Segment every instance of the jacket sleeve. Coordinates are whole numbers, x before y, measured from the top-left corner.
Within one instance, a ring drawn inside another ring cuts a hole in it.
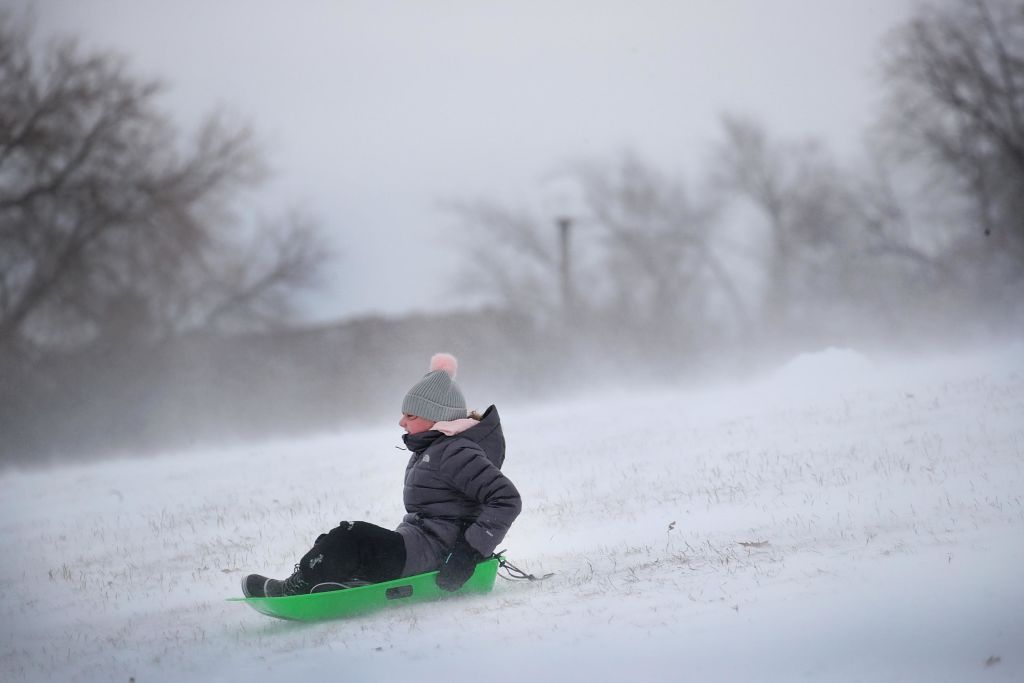
[[[490,462],[482,450],[474,446],[466,446],[450,454],[441,463],[440,474],[459,493],[482,506],[477,519],[464,531],[467,542],[485,557],[489,556],[503,539],[521,510],[521,498],[514,484],[496,467]]]

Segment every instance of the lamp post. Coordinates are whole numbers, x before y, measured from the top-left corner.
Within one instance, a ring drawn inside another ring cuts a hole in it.
[[[567,320],[574,312],[574,299],[571,280],[570,259],[570,232],[573,220],[569,217],[564,215],[556,218],[556,223],[558,228],[560,249],[559,255],[560,277],[563,315]]]
[[[557,272],[559,292],[552,292],[553,298],[560,296],[560,302],[552,300],[552,304],[559,305],[562,322],[568,325],[574,325],[580,321],[581,312],[579,308],[581,301],[574,286],[571,234],[574,228],[582,225],[581,221],[585,222],[586,207],[578,174],[565,168],[544,179],[544,187],[541,201],[544,209],[545,219],[553,222],[558,234]],[[576,257],[580,256],[578,244]]]

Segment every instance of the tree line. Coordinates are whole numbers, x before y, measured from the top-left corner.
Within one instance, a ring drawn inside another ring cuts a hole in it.
[[[826,147],[813,139],[779,140],[752,116],[725,115],[696,182],[667,174],[635,154],[568,164],[561,172],[563,191],[575,196],[555,213],[483,198],[450,207],[460,232],[476,236],[464,277],[511,308],[548,322],[553,332],[664,354],[746,344],[849,342],[869,334],[894,337],[939,337],[973,327],[981,334],[1020,329],[1024,314],[1024,4],[1008,0],[970,0],[923,7],[886,39],[880,62],[885,105],[868,137],[863,162],[842,165]]]

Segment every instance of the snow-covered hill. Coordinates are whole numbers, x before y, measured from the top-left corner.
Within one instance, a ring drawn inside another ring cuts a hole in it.
[[[401,516],[401,482],[407,453],[396,450],[398,428],[27,472],[0,474],[0,668],[4,680],[106,681],[393,680],[492,681],[603,680],[1022,680],[1024,669],[1024,348],[1017,346],[955,358],[901,361],[836,350],[803,356],[758,381],[741,386],[620,393],[539,406],[501,406],[510,452],[504,469],[523,493],[524,511],[504,544],[512,561],[531,572],[557,572],[543,584],[498,582],[493,595],[402,607],[355,620],[306,625],[274,621],[225,598],[237,595],[240,576],[253,570],[284,577],[315,535],[347,518],[394,526]]]

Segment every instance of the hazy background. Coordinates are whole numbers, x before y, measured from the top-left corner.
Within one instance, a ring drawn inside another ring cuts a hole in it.
[[[958,2],[647,2],[473,3],[0,1],[0,455],[7,463],[126,452],[394,421],[401,397],[436,350],[455,352],[474,408],[581,392],[735,377],[829,346],[904,352],[1022,338],[1024,313],[1024,5],[1014,0]]]
[[[483,196],[527,202],[548,191],[548,177],[567,161],[629,149],[673,171],[694,174],[718,128],[718,116],[727,110],[754,114],[775,134],[817,137],[844,156],[858,155],[879,96],[876,58],[880,40],[912,7],[910,0],[662,2],[304,2],[76,0],[4,3],[34,7],[41,35],[78,35],[84,45],[128,54],[135,72],[167,81],[161,102],[182,124],[190,124],[218,106],[252,123],[276,175],[246,206],[258,215],[297,202],[319,217],[342,255],[318,291],[303,302],[308,315],[321,321],[358,313],[449,310],[479,303],[479,298],[452,290],[461,253],[445,245],[456,240],[440,202]]]

